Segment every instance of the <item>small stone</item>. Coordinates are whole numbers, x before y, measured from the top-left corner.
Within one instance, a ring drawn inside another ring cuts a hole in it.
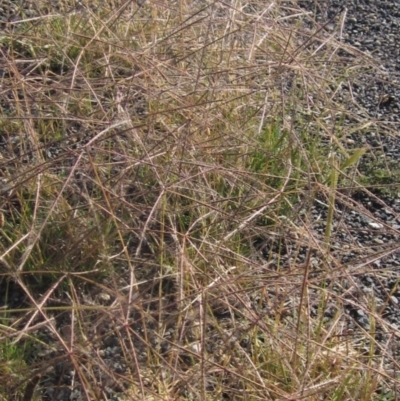
[[[375,222],[369,222],[368,224],[371,228],[378,229],[382,229],[383,227],[384,226],[380,224]]]
[[[359,309],[357,311],[357,315],[360,317],[364,317],[365,316],[365,312],[363,310]]]
[[[104,303],[106,303],[110,301],[111,300],[111,296],[107,293],[106,292],[102,292],[98,294],[98,298],[99,302],[103,304]]]

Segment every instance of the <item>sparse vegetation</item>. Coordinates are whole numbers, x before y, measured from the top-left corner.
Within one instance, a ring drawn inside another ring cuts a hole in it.
[[[3,74],[0,101],[1,208],[4,220],[1,228],[0,397],[5,400],[147,400],[397,400],[398,367],[392,353],[398,332],[383,318],[384,306],[376,303],[374,292],[365,293],[357,280],[363,274],[378,280],[397,274],[388,268],[373,269],[377,256],[394,252],[393,244],[375,243],[366,251],[350,228],[340,223],[346,210],[376,223],[367,230],[397,236],[395,228],[379,225],[372,213],[350,196],[356,191],[370,195],[373,189],[357,169],[366,147],[350,145],[347,138],[361,127],[381,124],[354,111],[351,93],[343,89],[362,68],[376,68],[372,60],[340,42],[313,22],[313,16],[298,9],[295,2],[208,2],[200,0],[148,1],[140,8],[135,2],[115,0],[106,5],[95,0],[89,4],[64,1],[61,8],[42,0],[29,10],[20,10],[20,20],[6,23],[0,41]],[[387,289],[387,304],[396,287]]]

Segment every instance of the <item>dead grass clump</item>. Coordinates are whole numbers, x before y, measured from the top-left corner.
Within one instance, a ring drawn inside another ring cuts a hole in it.
[[[373,218],[349,197],[358,184],[356,165],[366,149],[348,150],[345,136],[372,121],[351,114],[351,95],[341,89],[362,64],[373,64],[365,55],[344,60],[339,51],[353,52],[338,40],[313,24],[310,16],[290,2],[223,2],[181,1],[175,4],[151,1],[140,7],[129,1],[75,6],[66,2],[61,8],[41,3],[28,15],[7,23],[0,39],[3,64],[0,125],[2,237],[1,268],[0,376],[5,380],[1,397],[46,400],[91,399],[171,399],[290,400],[304,399],[369,400],[396,389],[397,379],[386,368],[398,366],[389,351],[394,331],[382,317],[382,305],[376,305],[374,295],[362,296],[356,276],[362,274],[378,275],[369,263],[379,252],[394,252],[375,248],[364,262],[343,263],[343,255],[362,252],[351,232],[345,241],[336,233],[350,229],[340,224],[338,204]],[[355,324],[348,306],[369,316],[368,325]],[[314,211],[320,204],[322,220]]]

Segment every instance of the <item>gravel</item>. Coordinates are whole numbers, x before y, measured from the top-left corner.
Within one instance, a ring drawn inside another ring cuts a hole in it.
[[[379,66],[379,71],[375,70],[366,71],[352,83],[351,91],[359,110],[366,112],[383,127],[379,131],[374,124],[370,129],[354,133],[349,143],[353,143],[354,147],[367,146],[372,149],[362,158],[359,168],[361,173],[369,174],[377,174],[377,170],[387,174],[387,183],[393,186],[389,194],[372,189],[370,193],[362,192],[351,193],[338,200],[337,205],[340,216],[336,217],[332,241],[337,241],[337,250],[333,249],[334,254],[342,255],[341,259],[342,265],[356,273],[352,277],[351,291],[346,291],[342,288],[337,291],[346,294],[345,310],[349,317],[348,328],[354,329],[358,327],[367,330],[371,328],[371,316],[366,308],[360,308],[356,305],[366,304],[373,299],[375,303],[376,311],[382,318],[381,323],[376,324],[376,339],[380,340],[382,345],[392,350],[392,356],[396,359],[400,354],[400,345],[398,338],[400,323],[400,291],[398,287],[398,280],[400,269],[399,235],[400,221],[400,193],[398,172],[400,156],[400,3],[396,0],[314,0],[297,2],[304,10],[314,13],[319,24],[326,24],[331,27],[345,15],[346,20],[342,37],[343,42],[371,55]],[[314,212],[323,222],[328,209],[316,204]],[[316,225],[315,229],[321,233],[325,227]],[[391,342],[388,341],[388,333],[394,334]],[[386,369],[394,369],[389,361]],[[349,252],[343,252],[347,247]]]
[[[351,90],[356,103],[374,119],[382,123],[385,130],[373,128],[352,134],[351,139],[355,147],[368,146],[371,150],[362,158],[359,168],[362,173],[374,173],[371,169],[377,169],[377,158],[381,160],[386,169],[394,168],[399,170],[398,161],[400,157],[400,139],[398,134],[400,126],[400,2],[396,0],[383,0],[379,1],[365,0],[311,0],[307,1],[299,1],[298,5],[309,12],[314,13],[319,24],[336,23],[345,15],[346,19],[342,36],[343,42],[371,55],[380,66],[380,71],[366,71],[353,82]],[[345,226],[353,231],[358,230],[357,239],[362,246],[369,247],[375,244],[396,247],[400,218],[400,190],[397,172],[392,170],[393,190],[384,193],[372,189],[370,194],[358,192],[351,194],[351,199],[344,199],[339,203],[342,214],[341,219],[346,221]],[[345,201],[347,201],[347,209],[353,209],[348,205],[353,201],[362,206],[363,213],[353,210],[346,211]],[[399,255],[394,252],[393,257],[398,267]],[[323,209],[316,207],[315,214],[325,213]]]

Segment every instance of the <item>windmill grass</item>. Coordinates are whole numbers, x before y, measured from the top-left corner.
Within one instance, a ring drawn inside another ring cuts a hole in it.
[[[376,247],[366,256],[355,237],[340,239],[342,209],[375,218],[351,197],[356,191],[369,193],[356,166],[368,148],[349,149],[348,135],[379,124],[356,110],[350,91],[343,90],[366,68],[376,68],[372,59],[341,42],[342,18],[330,34],[293,2],[210,2],[182,0],[174,4],[150,1],[140,7],[132,1],[74,5],[71,1],[57,7],[45,0],[30,10],[20,9],[20,19],[9,22],[0,39],[3,64],[1,103],[1,208],[3,216],[1,251],[0,369],[2,398],[32,400],[65,399],[78,390],[84,400],[122,399],[165,400],[244,400],[363,400],[396,399],[397,363],[391,356],[392,336],[378,342],[376,332],[394,333],[372,293],[363,294],[356,279],[364,273],[380,278],[395,273],[389,270],[374,271],[369,262],[397,250],[392,245]],[[355,326],[345,308],[349,305],[364,312],[370,323]],[[341,262],[346,254],[356,255],[350,265]],[[315,216],[315,204],[323,211]]]

